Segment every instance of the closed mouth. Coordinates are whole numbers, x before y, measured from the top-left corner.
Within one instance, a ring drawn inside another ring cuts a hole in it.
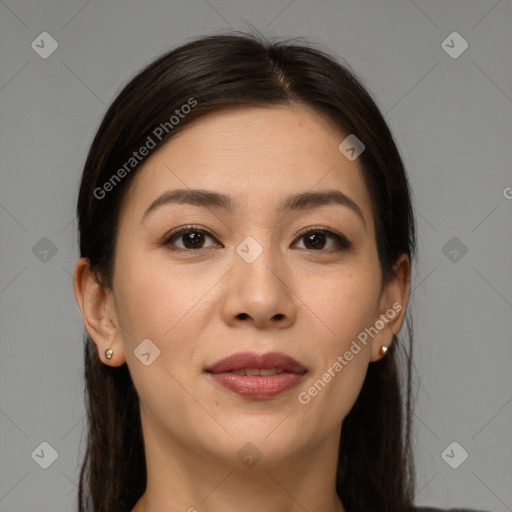
[[[303,374],[307,372],[306,368],[290,356],[279,352],[271,352],[263,354],[259,354],[251,352],[234,354],[218,361],[204,370],[207,372],[216,374],[223,373],[231,373],[239,375],[252,376],[269,376],[276,375],[287,372],[290,373]]]

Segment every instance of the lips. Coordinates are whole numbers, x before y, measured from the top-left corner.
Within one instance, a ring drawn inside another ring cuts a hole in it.
[[[269,353],[260,355],[248,352],[235,354],[217,362],[205,370],[212,380],[226,389],[245,398],[254,399],[268,399],[279,395],[300,384],[303,380],[307,372],[306,368],[291,357],[281,353]]]
[[[249,376],[249,370],[267,370],[276,369],[279,373],[286,372],[300,374],[304,374],[307,370],[301,364],[291,357],[285,354],[277,352],[263,354],[259,354],[248,352],[232,355],[217,362],[205,370],[215,374],[240,371],[245,370]]]

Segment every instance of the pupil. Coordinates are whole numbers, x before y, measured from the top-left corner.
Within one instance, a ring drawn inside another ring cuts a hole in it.
[[[192,248],[197,248],[198,243],[200,245],[202,234],[202,233],[195,232],[191,232],[186,235],[185,236],[185,240],[184,244],[188,249],[187,245],[193,245],[192,246]],[[188,244],[188,242],[191,242],[191,244]]]
[[[184,235],[184,245],[188,248],[197,248],[201,245],[203,233],[195,232],[192,231]],[[311,246],[315,249],[322,248],[325,242],[325,235],[322,233],[317,233],[306,236],[306,246]]]
[[[321,233],[316,233],[318,234],[312,234],[308,236],[307,237],[308,243],[314,246],[312,247],[314,248],[319,248],[319,246],[323,246],[323,244],[325,241],[325,235]],[[321,238],[320,239],[320,240],[317,239]]]

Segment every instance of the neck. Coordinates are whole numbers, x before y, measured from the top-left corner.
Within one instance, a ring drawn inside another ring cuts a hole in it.
[[[245,512],[260,512],[264,510],[277,510],[284,512],[346,512],[336,492],[336,470],[339,433],[323,443],[294,452],[280,460],[264,455],[250,467],[244,467],[236,456],[223,458],[187,447],[185,443],[169,441],[169,436],[145,421],[143,415],[142,420],[144,425],[147,475],[146,491],[131,512],[159,512],[163,510],[185,512],[233,512],[241,510]],[[259,444],[263,452],[272,453]]]

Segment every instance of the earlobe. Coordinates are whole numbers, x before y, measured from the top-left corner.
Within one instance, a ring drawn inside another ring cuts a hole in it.
[[[112,366],[121,366],[125,361],[117,319],[114,313],[108,311],[115,311],[112,294],[105,290],[98,281],[91,268],[88,258],[80,258],[77,263],[75,269],[73,286],[76,300],[81,313],[85,328],[91,339],[96,345],[98,356],[103,363]]]
[[[386,324],[379,332],[372,342],[371,362],[377,361],[384,357],[391,344],[395,340],[395,335],[399,332],[404,321],[410,294],[410,280],[411,266],[409,257],[403,253],[397,260],[394,266],[395,276],[388,284],[382,294],[380,305],[381,313],[379,317],[382,322]],[[385,351],[381,347],[386,347]]]
[[[394,333],[389,324],[381,330],[378,333],[372,341],[370,357],[370,362],[375,362],[385,357],[390,347],[394,340]]]

